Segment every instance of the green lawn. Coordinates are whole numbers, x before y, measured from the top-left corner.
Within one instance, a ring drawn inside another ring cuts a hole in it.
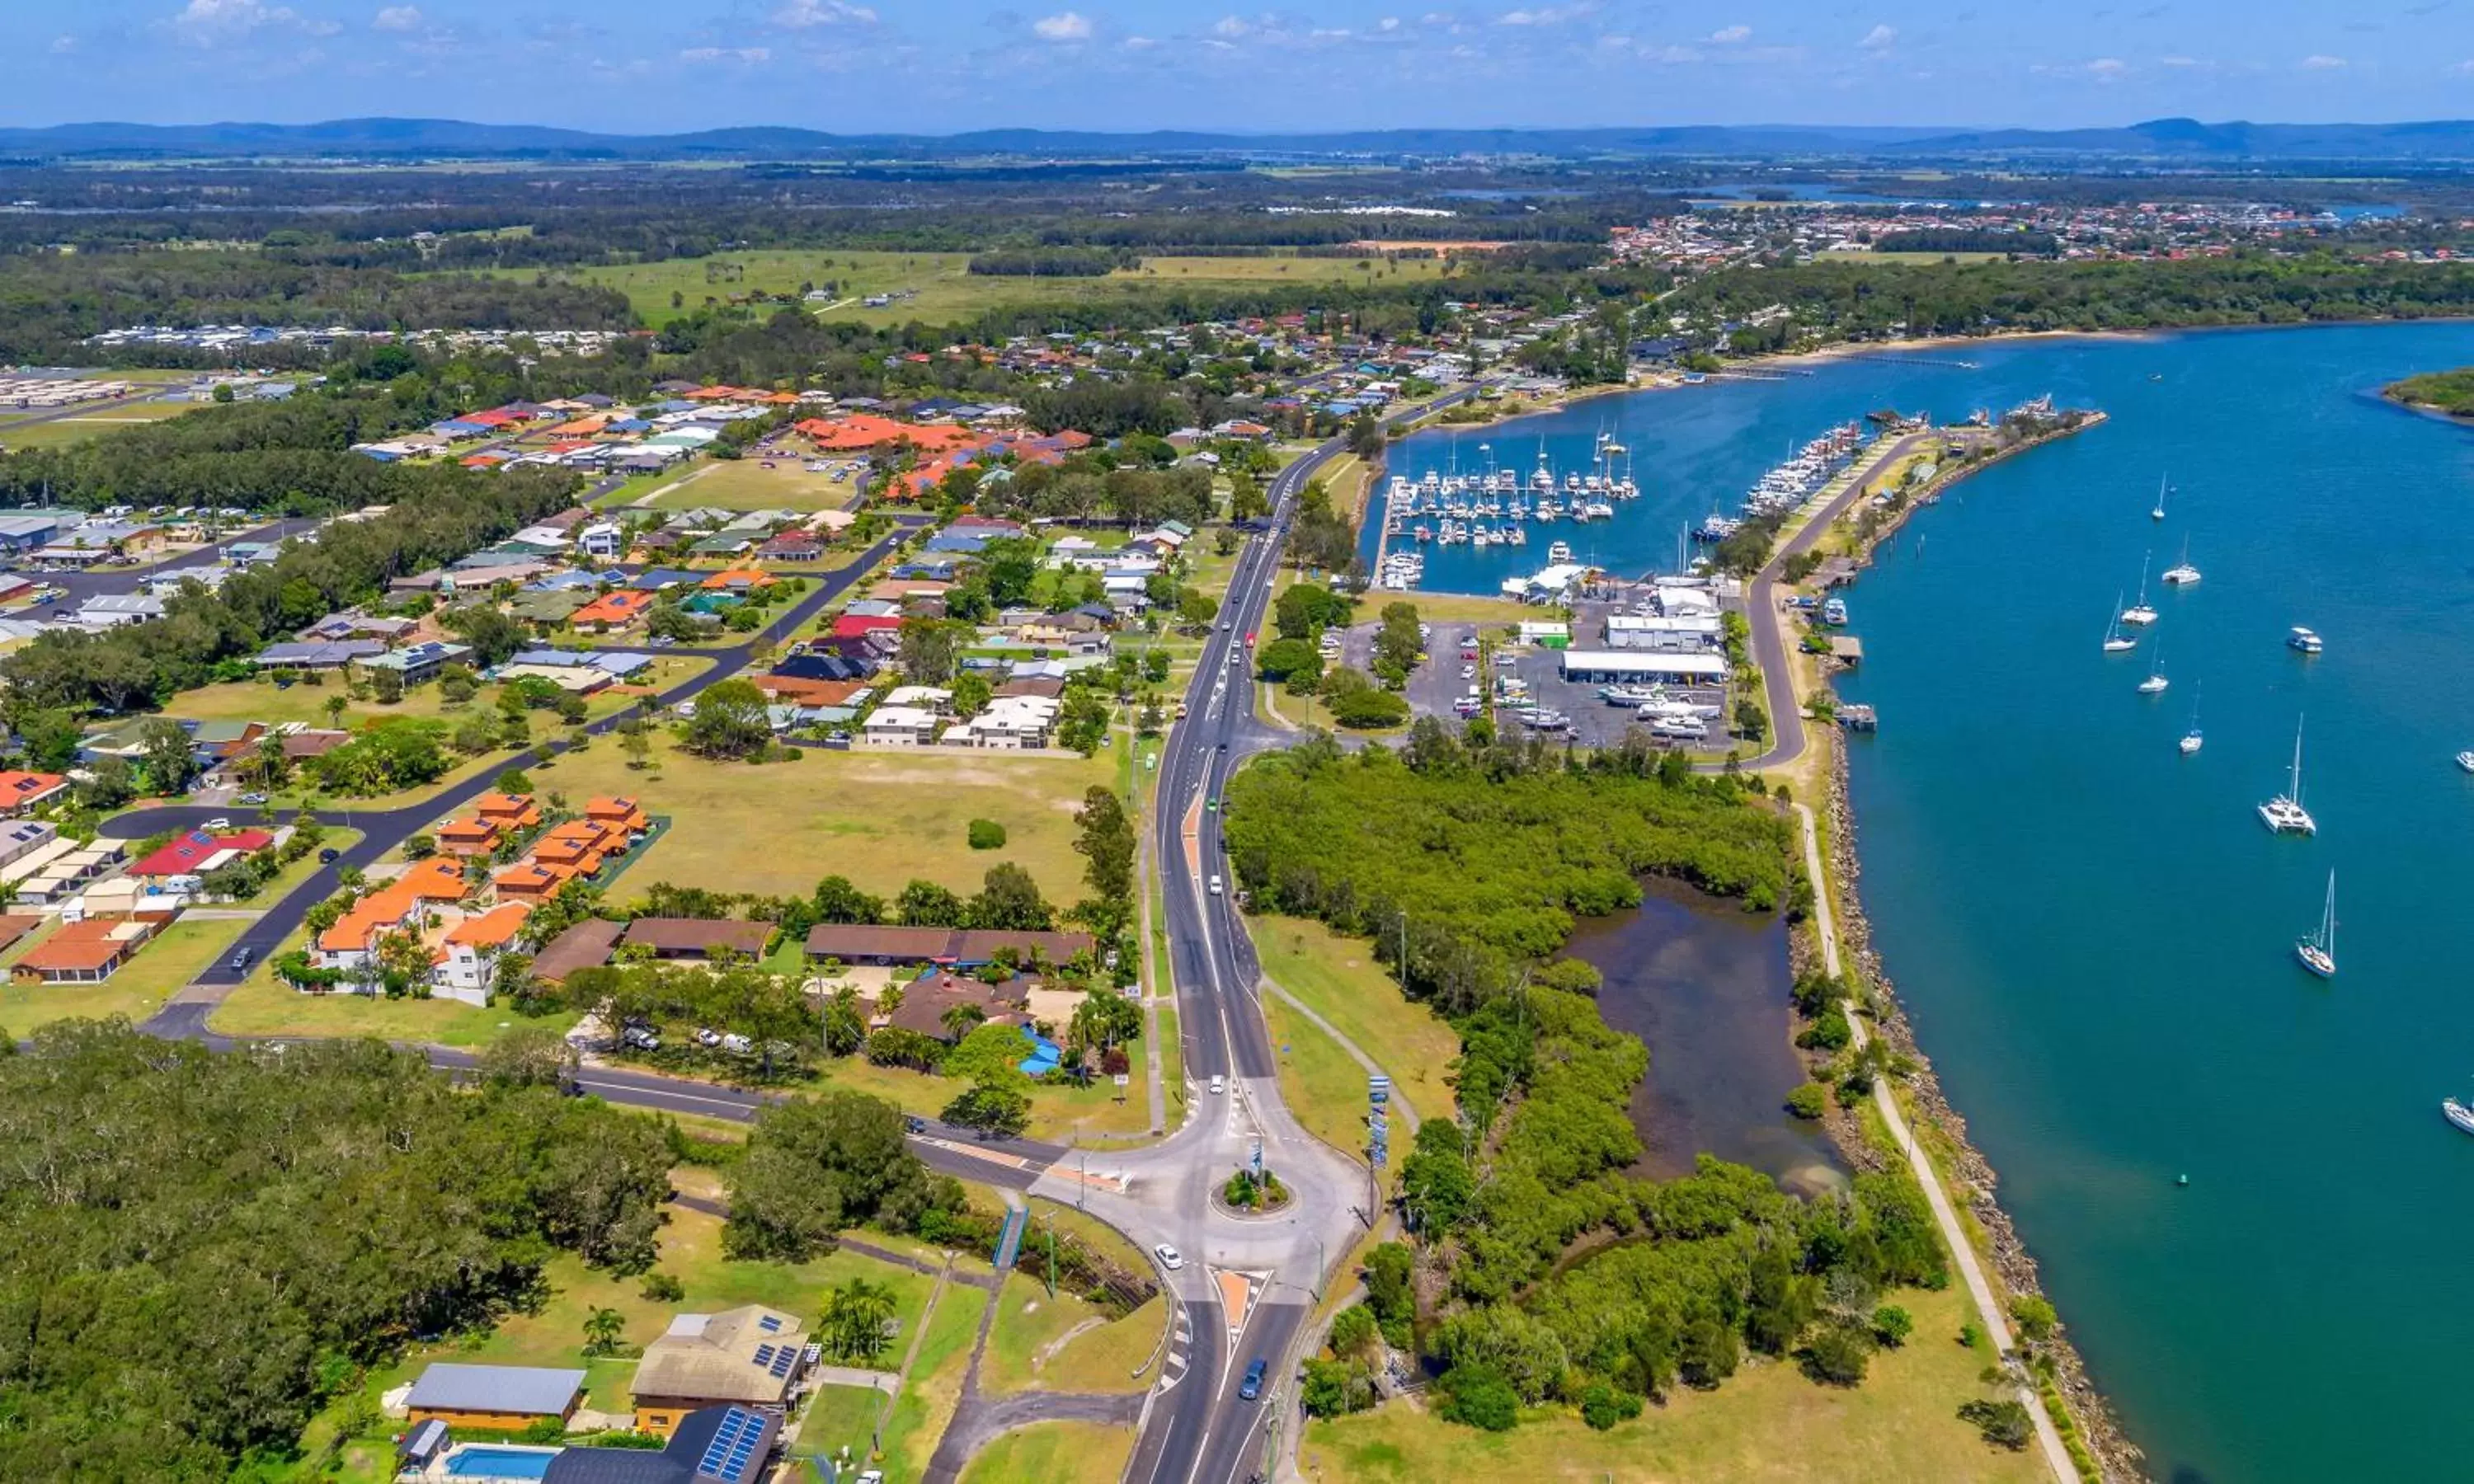
[[[133,426],[161,421],[199,410],[205,403],[151,401],[115,406],[103,405],[90,412],[40,422],[0,421],[0,448],[18,450],[65,447]]]
[[[276,980],[263,965],[215,1010],[208,1023],[216,1033],[240,1037],[372,1037],[398,1041],[434,1043],[470,1049],[484,1046],[516,1025],[538,1025],[563,1031],[574,1022],[573,1014],[527,1019],[504,1009],[476,1007],[449,998],[394,999],[343,993],[312,993],[295,990]]]
[[[999,1436],[972,1459],[961,1474],[962,1484],[1114,1484],[1128,1465],[1135,1438],[1133,1430],[1076,1421],[1031,1424]]]
[[[907,1380],[885,1425],[883,1468],[888,1484],[914,1484],[925,1476],[927,1467],[958,1404],[981,1317],[990,1295],[985,1290],[968,1285],[948,1284],[937,1304]]]
[[[1941,1292],[1903,1291],[1888,1297],[1916,1318],[1915,1333],[1902,1350],[1876,1354],[1864,1384],[1852,1390],[1817,1385],[1784,1362],[1750,1366],[1710,1394],[1679,1388],[1667,1403],[1601,1434],[1564,1409],[1540,1410],[1508,1433],[1489,1433],[1441,1421],[1417,1406],[1395,1402],[1370,1413],[1308,1424],[1298,1460],[1305,1476],[1337,1484],[1421,1484],[1430,1480],[1657,1480],[1674,1484],[1834,1484],[1838,1481],[1924,1480],[2023,1484],[2049,1478],[2037,1454],[1990,1448],[1954,1412],[1962,1401],[1991,1395],[1977,1377],[1988,1357],[1955,1343],[1967,1301],[1957,1286]]]
[[[806,472],[802,458],[786,457],[770,461],[776,467],[766,469],[763,459],[712,460],[662,486],[651,505],[663,509],[716,508],[733,510],[792,510],[807,512],[846,509],[858,493],[856,480],[835,481],[829,472]]]
[[[995,1396],[1031,1389],[1076,1394],[1138,1392],[1156,1377],[1130,1374],[1156,1350],[1166,1319],[1165,1302],[1155,1299],[1123,1318],[1110,1320],[1105,1311],[1061,1289],[1054,1298],[1045,1290],[1042,1243],[1036,1234],[1026,1238],[1020,1269],[1007,1277],[981,1375],[982,1390]]]
[[[618,287],[645,321],[655,326],[733,296],[796,294],[806,285],[837,284],[837,299],[814,307],[825,317],[883,324],[950,322],[1001,305],[1118,302],[1166,291],[1277,282],[1358,285],[1430,279],[1444,275],[1439,259],[1370,260],[1364,270],[1356,258],[1295,257],[1156,257],[1101,278],[1041,278],[969,275],[969,253],[822,250],[724,252],[702,258],[550,271],[562,278]],[[868,307],[862,300],[873,295],[901,295],[885,306]],[[500,272],[529,279],[541,270],[523,267]]]
[[[649,813],[672,817],[672,827],[631,871],[631,878],[770,894],[807,893],[825,874],[844,874],[862,889],[890,897],[915,877],[971,893],[999,860],[1011,860],[1028,870],[1053,902],[1067,904],[1080,897],[1083,858],[1072,850],[1075,814],[1087,788],[1111,782],[1111,749],[1091,759],[1021,756],[990,752],[809,751],[799,761],[759,765],[704,761],[657,741],[654,769],[632,771],[618,745],[605,739],[589,752],[534,770],[539,787],[563,791],[571,799],[613,793],[638,797]],[[1009,842],[999,850],[972,850],[966,829],[973,818],[989,818],[1007,826]]]
[[[1147,1131],[1149,1123],[1143,1044],[1139,1041],[1128,1047],[1130,1080],[1123,1103],[1117,1102],[1118,1090],[1107,1078],[1096,1078],[1088,1089],[1063,1084],[1043,1084],[1030,1088],[1031,1116],[1027,1136],[1043,1139],[1121,1137]],[[860,1091],[887,1100],[911,1113],[935,1115],[967,1087],[954,1078],[899,1067],[874,1065],[859,1055],[836,1059],[824,1066],[819,1081],[839,1089]]]
[[[866,1457],[886,1399],[884,1393],[870,1388],[837,1385],[819,1386],[803,1416],[793,1456],[838,1459],[846,1447],[853,1461]]]
[[[1263,917],[1249,924],[1266,974],[1316,1012],[1380,1065],[1421,1116],[1446,1115],[1454,1098],[1446,1079],[1460,1050],[1458,1034],[1427,1006],[1407,1000],[1386,969],[1374,962],[1369,942],[1337,934],[1318,922],[1297,918]]]
[[[1307,1131],[1351,1158],[1364,1158],[1368,1140],[1366,1126],[1369,1109],[1366,1072],[1336,1041],[1285,1003],[1267,995],[1263,1003],[1279,1064],[1281,1092],[1291,1112]]]

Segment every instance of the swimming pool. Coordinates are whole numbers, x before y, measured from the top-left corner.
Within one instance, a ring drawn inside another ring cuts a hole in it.
[[[490,1445],[463,1445],[446,1459],[446,1473],[452,1479],[475,1481],[526,1481],[543,1479],[557,1449]]]

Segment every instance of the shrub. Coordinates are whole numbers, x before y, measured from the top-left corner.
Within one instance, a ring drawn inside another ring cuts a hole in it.
[[[1508,1431],[1517,1424],[1518,1398],[1511,1386],[1497,1372],[1484,1366],[1466,1365],[1453,1367],[1437,1383],[1445,1396],[1440,1413],[1445,1419],[1490,1431]]]
[[[1874,1344],[1869,1331],[1856,1325],[1842,1322],[1826,1325],[1815,1336],[1802,1356],[1807,1374],[1818,1382],[1850,1387],[1862,1383]]]
[[[1962,1403],[1957,1409],[1959,1419],[1977,1425],[1986,1442],[2014,1450],[2023,1450],[2032,1432],[2032,1424],[2025,1407],[2014,1400],[1997,1401],[1978,1400]]]
[[[674,1275],[656,1271],[645,1275],[640,1287],[640,1296],[647,1302],[669,1304],[681,1302],[685,1296],[684,1283]]]
[[[1913,1330],[1913,1321],[1907,1311],[1899,1306],[1884,1304],[1876,1308],[1871,1321],[1874,1337],[1884,1349],[1899,1349]]]
[[[1852,1027],[1841,1005],[1833,1003],[1825,1008],[1817,1018],[1796,1037],[1796,1045],[1807,1049],[1817,1049],[1834,1052],[1848,1045],[1852,1040]]]
[[[1581,1413],[1586,1424],[1593,1429],[1603,1431],[1611,1429],[1619,1423],[1638,1416],[1643,1403],[1638,1396],[1599,1383],[1590,1385],[1584,1393],[1581,1401]]]
[[[1820,1119],[1826,1112],[1830,1090],[1818,1082],[1807,1082],[1798,1087],[1787,1095],[1784,1106],[1789,1113],[1798,1117],[1807,1119]]]
[[[2050,1336],[2059,1321],[2052,1304],[2040,1296],[2024,1294],[2013,1298],[2009,1306],[2010,1314],[2024,1335],[2030,1340],[2041,1341]]]
[[[990,820],[975,819],[969,822],[967,835],[969,847],[974,850],[995,850],[1006,846],[1008,834],[1002,824]]]

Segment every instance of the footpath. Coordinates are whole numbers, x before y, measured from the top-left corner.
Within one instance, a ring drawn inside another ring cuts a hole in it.
[[[1872,1086],[1876,1107],[1895,1142],[1904,1151],[1915,1178],[1927,1197],[1945,1245],[1952,1254],[1996,1352],[2006,1356],[2013,1352],[2014,1340],[2006,1316],[1961,1225],[1935,1168],[1914,1137],[1895,1099],[1890,1078],[1877,1078]],[[1807,871],[1815,887],[1814,906],[1825,972],[1835,980],[1840,971],[1840,954],[1812,811],[1801,802],[1791,804],[1800,819]],[[2057,1484],[2077,1484],[2078,1471],[2036,1391],[2022,1380],[2015,1389],[2017,1400],[2027,1410],[2043,1455]],[[1853,999],[1842,1003],[1859,1053],[1871,1038]]]

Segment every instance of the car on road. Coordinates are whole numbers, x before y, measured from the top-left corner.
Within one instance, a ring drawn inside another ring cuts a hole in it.
[[[1464,680],[1473,680],[1477,674],[1474,664],[1462,664],[1459,677]]]
[[[923,1135],[929,1132],[929,1126],[926,1118],[916,1115],[908,1115],[905,1120],[906,1132],[911,1135]]]
[[[1206,809],[1211,812],[1218,812],[1220,805],[1220,802],[1217,796],[1206,800]]]
[[[333,848],[325,848],[320,850],[319,857],[321,864],[332,864],[340,858],[340,850]]]
[[[230,819],[226,817],[217,817],[207,821],[205,827],[210,830],[228,830],[232,826]]]
[[[1256,1357],[1249,1365],[1239,1389],[1240,1400],[1250,1401],[1259,1400],[1268,1369],[1267,1359]]]
[[[267,802],[267,796],[262,793],[246,793],[239,796],[237,802],[245,805],[259,805]]]
[[[1209,1080],[1209,1091],[1215,1095],[1224,1094],[1225,1087],[1225,1080],[1224,1074],[1214,1073]]]
[[[1224,891],[1223,877],[1215,873],[1209,877],[1208,888],[1211,895],[1221,895]]]
[[[245,972],[255,956],[255,949],[243,945],[232,954],[228,962],[230,969],[234,972]]]
[[[1183,1263],[1182,1257],[1175,1247],[1166,1243],[1156,1245],[1153,1251],[1163,1267],[1170,1271],[1181,1270]]]

